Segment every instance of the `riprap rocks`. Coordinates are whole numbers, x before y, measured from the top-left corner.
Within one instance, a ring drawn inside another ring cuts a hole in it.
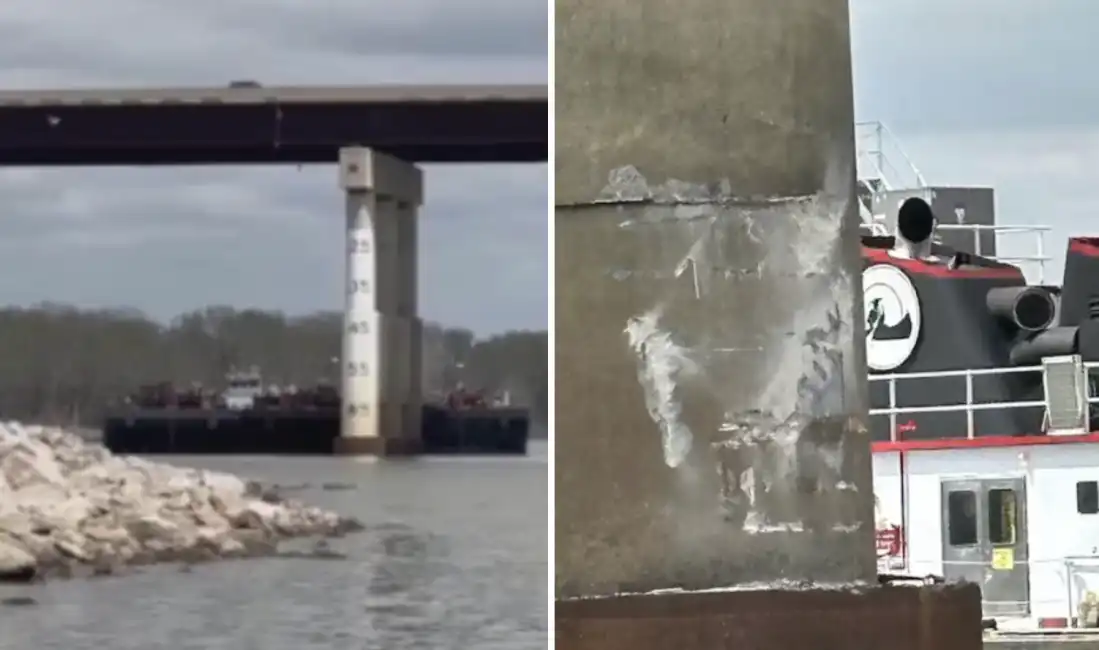
[[[114,573],[119,567],[172,561],[195,562],[212,559],[274,554],[280,541],[294,537],[333,536],[360,529],[359,522],[264,491],[259,485],[229,474],[177,467],[133,457],[115,456],[100,445],[87,443],[62,429],[9,423],[0,425],[0,581],[26,581],[57,575]]]

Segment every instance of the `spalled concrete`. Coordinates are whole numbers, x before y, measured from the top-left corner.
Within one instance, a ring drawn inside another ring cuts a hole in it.
[[[113,573],[125,566],[171,561],[194,562],[224,558],[274,554],[280,541],[293,537],[330,536],[361,529],[358,522],[281,497],[233,475],[175,467],[132,457],[113,456],[98,444],[87,444],[74,434],[58,429],[8,423],[0,426],[0,581],[28,581],[45,577]]]
[[[847,0],[558,0],[556,7],[556,590],[558,599],[677,588],[700,589],[787,579],[844,583],[871,582],[875,577],[870,451],[865,426],[866,406],[855,178],[851,65]]]

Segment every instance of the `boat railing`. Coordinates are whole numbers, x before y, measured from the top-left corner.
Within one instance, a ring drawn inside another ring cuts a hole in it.
[[[987,255],[990,259],[1019,266],[1030,280],[1042,284],[1046,283],[1045,272],[1045,265],[1053,259],[1045,253],[1045,233],[1050,231],[1052,227],[1036,225],[995,225],[973,224],[942,224],[936,227],[941,231],[969,231],[973,238],[973,247],[971,253],[982,256],[982,233],[992,232],[996,240],[995,247],[998,252],[1004,248],[1002,240],[1012,236],[1028,235],[1033,238],[1032,243],[1028,246],[1032,252],[1019,255]],[[1033,276],[1027,271],[1034,271]]]
[[[982,599],[982,606],[987,611],[995,609],[1001,611],[1010,608],[1022,614],[1032,612],[1035,605],[1064,606],[1065,619],[1070,621],[1077,618],[1079,609],[1089,586],[1078,582],[1078,578],[1084,573],[1099,574],[1099,556],[1078,555],[1061,557],[1013,559],[1013,564],[1027,566],[1033,582],[1035,572],[1052,576],[1056,582],[1063,585],[1064,590],[1060,596],[1039,601],[1029,598],[1024,600]],[[995,569],[991,560],[977,561],[909,558],[905,570],[915,575],[937,574],[947,567],[980,567],[986,569]],[[1076,627],[1072,631],[1099,633],[1099,628]]]
[[[973,224],[942,224],[936,227],[941,231],[959,231],[972,233],[973,244],[966,252],[985,257],[1000,262],[1019,266],[1029,281],[1044,284],[1046,280],[1046,264],[1054,259],[1046,253],[1045,235],[1052,227],[1036,225],[995,225]],[[982,233],[994,233],[996,250],[1014,250],[1029,251],[1016,255],[985,255],[982,251]],[[889,234],[884,225],[867,213],[862,215],[862,227],[866,234],[880,236]],[[1025,235],[1033,240],[1028,244],[1021,244],[1017,246],[1005,246],[1006,240],[1014,236],[1016,240]],[[867,207],[860,205],[860,211],[868,211]]]
[[[899,415],[909,415],[927,413],[951,413],[964,412],[966,416],[966,438],[976,438],[975,418],[976,412],[1026,408],[1047,408],[1046,400],[1026,400],[983,402],[975,402],[974,379],[979,377],[1025,373],[1044,373],[1044,367],[1040,366],[1028,366],[899,373],[869,375],[869,382],[888,382],[888,407],[869,410],[871,416],[888,415],[890,420],[890,441],[897,441],[897,419]],[[965,378],[965,401],[961,403],[923,406],[897,406],[897,386],[899,382],[909,380],[945,379],[943,378]],[[1086,402],[1092,405],[1099,404],[1099,397],[1089,388]],[[1082,364],[1088,372],[1099,369],[1099,362],[1090,362]]]
[[[878,236],[890,235],[889,230],[872,212],[869,204],[873,202],[873,198],[890,191],[900,189],[919,189],[927,187],[926,180],[900,145],[899,139],[881,121],[855,123],[856,160],[857,174],[860,187],[859,211],[862,226],[872,234]],[[865,189],[866,195],[861,195]]]
[[[855,126],[856,160],[858,178],[868,180],[885,191],[897,189],[917,189],[927,187],[927,183],[923,175],[913,162],[901,145],[899,139],[885,124],[879,121],[857,122]]]

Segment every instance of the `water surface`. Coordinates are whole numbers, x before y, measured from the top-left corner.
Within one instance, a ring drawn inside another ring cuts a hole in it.
[[[57,582],[32,587],[0,587],[0,597],[30,595],[38,605],[0,608],[0,648],[85,650],[191,649],[274,650],[401,648],[508,649],[545,648],[547,633],[547,454],[545,442],[534,442],[528,458],[425,458],[407,461],[370,462],[342,458],[192,457],[157,458],[175,463],[221,470],[288,485],[311,485],[291,496],[357,517],[367,525],[366,533],[331,542],[335,549],[349,556],[347,560],[286,559],[278,558],[214,563],[183,571],[175,567],[155,567],[127,577]],[[354,489],[323,490],[323,483],[346,484]]]

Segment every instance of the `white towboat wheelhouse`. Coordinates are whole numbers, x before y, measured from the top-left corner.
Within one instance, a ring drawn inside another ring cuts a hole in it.
[[[859,124],[860,205],[864,229],[864,297],[870,389],[879,567],[880,572],[970,581],[982,586],[984,616],[996,619],[1000,630],[1099,629],[1099,442],[1096,380],[1099,376],[1099,239],[1072,239],[1063,286],[1046,285],[1044,226],[997,226],[991,188],[930,187],[881,124]],[[900,207],[917,196],[935,217],[925,238]],[[1030,236],[1032,252],[1012,257],[996,256],[1004,236]]]
[[[1094,599],[1099,590],[1099,434],[943,441],[941,445],[921,442],[876,443],[873,458],[877,516],[879,567],[883,572],[941,576],[949,581],[966,580],[981,585],[985,616],[1000,619],[1001,629],[1098,627],[1099,605]]]

